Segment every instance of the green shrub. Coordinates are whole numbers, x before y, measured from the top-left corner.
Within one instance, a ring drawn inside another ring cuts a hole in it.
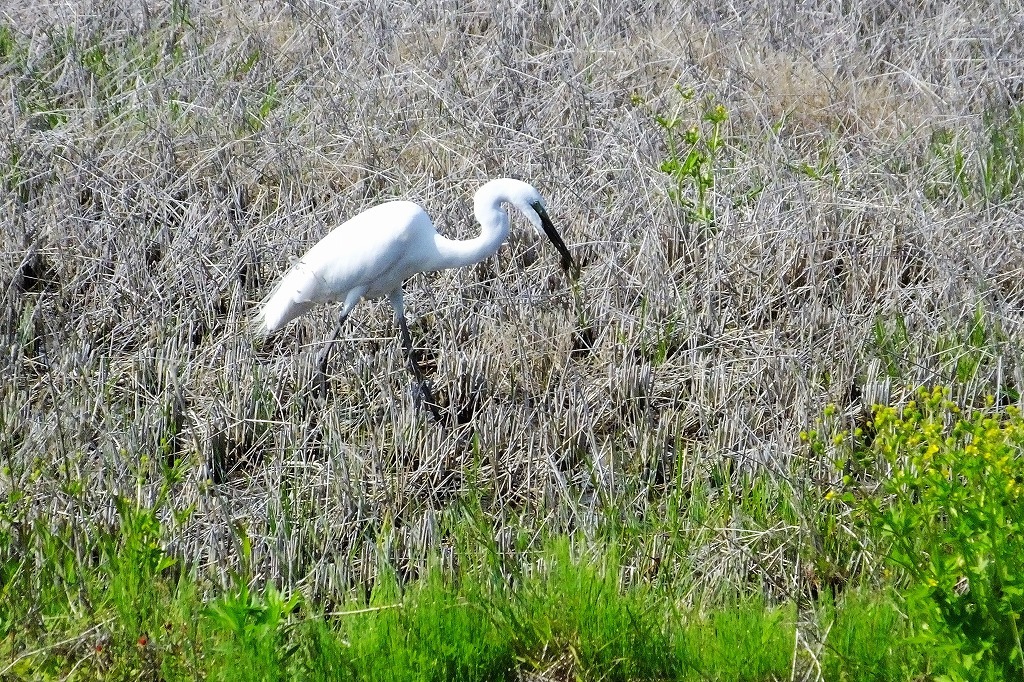
[[[214,679],[249,680],[267,680],[282,679],[286,661],[294,651],[294,647],[288,646],[287,629],[290,614],[299,606],[300,598],[296,595],[286,598],[270,583],[266,583],[262,596],[250,590],[246,584],[241,583],[211,603],[205,610],[206,621],[213,627],[209,637],[215,642],[213,656],[224,664],[217,667]]]
[[[991,399],[986,409],[965,411],[948,399],[948,389],[925,391],[901,409],[877,406],[874,417],[875,436],[872,448],[888,462],[892,472],[883,485],[884,497],[870,499],[862,505],[871,526],[887,543],[889,563],[909,577],[907,598],[910,615],[920,640],[936,652],[946,652],[948,673],[952,679],[1020,679],[1024,671],[1019,625],[1024,606],[1024,446],[1024,419],[1015,407],[993,410]]]

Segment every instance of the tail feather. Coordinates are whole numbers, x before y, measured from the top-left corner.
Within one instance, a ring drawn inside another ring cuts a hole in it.
[[[292,320],[306,313],[315,305],[316,301],[309,300],[309,272],[301,262],[291,268],[272,291],[261,303],[260,309],[251,320],[254,333],[259,336],[265,336],[280,329]]]

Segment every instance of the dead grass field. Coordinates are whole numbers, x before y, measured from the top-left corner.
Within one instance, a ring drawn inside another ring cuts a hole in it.
[[[25,517],[88,529],[115,522],[114,493],[148,504],[169,484],[178,518],[167,512],[167,547],[200,570],[219,577],[240,564],[240,536],[250,539],[253,574],[328,600],[372,580],[378,560],[414,572],[433,553],[449,556],[443,521],[467,494],[479,498],[502,548],[522,551],[521,532],[590,531],[609,521],[662,518],[670,491],[705,481],[712,496],[763,473],[798,508],[793,521],[759,524],[739,515],[710,523],[676,564],[692,572],[695,589],[750,583],[784,595],[806,582],[805,551],[823,539],[815,501],[840,475],[830,457],[814,456],[799,439],[831,402],[850,426],[863,420],[871,402],[897,402],[920,384],[947,383],[966,403],[991,393],[1015,402],[1024,383],[1024,203],[1021,198],[1024,129],[1013,117],[1024,100],[1024,14],[1004,3],[907,1],[696,3],[603,2],[571,7],[558,3],[188,2],[11,2],[0,9],[0,241],[0,364],[0,491],[18,491]],[[285,266],[336,224],[374,203],[398,196],[419,201],[449,237],[476,234],[470,199],[478,185],[497,175],[521,178],[540,188],[553,220],[582,266],[578,297],[557,267],[557,255],[519,219],[500,254],[472,268],[415,278],[405,285],[412,328],[448,423],[433,424],[415,410],[387,302],[365,302],[354,313],[333,357],[327,399],[310,395],[315,356],[338,311],[324,307],[264,342],[253,339],[246,323]],[[706,101],[726,107],[725,145],[714,163],[713,228],[701,225],[668,198],[667,137],[655,114],[697,123]],[[660,550],[655,536],[636,570]]]

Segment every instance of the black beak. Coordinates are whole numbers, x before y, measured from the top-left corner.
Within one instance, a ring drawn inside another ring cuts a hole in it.
[[[561,267],[574,279],[578,277],[579,269],[550,219],[543,206],[538,202],[531,205],[540,218],[544,232],[549,238],[561,256]]]

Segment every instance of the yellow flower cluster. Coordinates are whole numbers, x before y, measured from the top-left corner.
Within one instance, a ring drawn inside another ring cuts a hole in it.
[[[930,390],[922,389],[915,400],[910,401],[901,409],[885,406],[875,407],[874,423],[877,433],[873,447],[890,462],[900,483],[920,487],[924,495],[941,490],[945,494],[954,492],[946,489],[950,484],[982,494],[992,491],[1016,503],[1022,495],[1021,485],[1024,481],[1024,420],[1019,409],[1010,406],[999,412],[994,411],[995,397],[987,396],[984,409],[964,412],[949,396],[949,388],[937,387]]]
[[[1000,638],[1004,632],[1016,632],[1024,610],[1024,450],[1024,419],[1016,407],[998,407],[994,397],[986,398],[982,407],[957,405],[947,388],[937,387],[921,391],[901,408],[881,406],[875,407],[871,440],[854,438],[849,457],[872,463],[882,459],[888,463],[880,482],[881,495],[852,498],[860,505],[857,511],[878,534],[888,565],[909,579],[908,595],[928,605],[937,622],[955,631],[981,633],[991,642],[1002,642],[998,655],[1009,660],[1019,651],[1019,638]]]

